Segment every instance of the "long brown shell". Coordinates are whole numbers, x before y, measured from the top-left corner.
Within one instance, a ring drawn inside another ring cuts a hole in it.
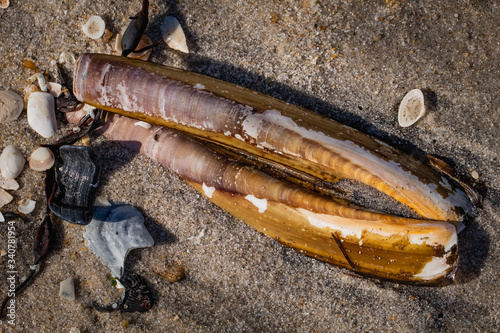
[[[78,99],[100,108],[175,129],[154,126],[149,129],[134,125],[135,120],[111,115],[104,134],[115,140],[141,142],[133,148],[155,159],[184,178],[213,202],[260,231],[305,254],[367,275],[406,282],[436,284],[453,275],[457,257],[457,226],[463,214],[472,214],[472,206],[463,188],[430,166],[400,152],[385,143],[306,110],[244,88],[193,73],[144,62],[103,55],[88,54],[80,57],[75,71],[74,92]],[[330,196],[312,192],[304,184],[310,179],[326,182],[334,182],[342,178],[353,179],[380,190],[412,208],[428,220],[408,219],[366,210]],[[227,157],[227,152],[251,156],[289,171],[299,186],[273,177],[250,165],[237,162]],[[200,138],[213,142],[212,149],[188,136]]]

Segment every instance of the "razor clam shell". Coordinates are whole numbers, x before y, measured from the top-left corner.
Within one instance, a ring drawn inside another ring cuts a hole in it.
[[[167,126],[216,143],[234,151],[256,156],[265,160],[328,182],[334,182],[341,178],[353,179],[377,189],[414,209],[417,213],[428,219],[457,221],[462,219],[464,214],[472,216],[473,207],[463,188],[453,180],[429,165],[399,151],[389,145],[346,126],[309,111],[248,89],[194,73],[155,64],[100,54],[83,54],[77,62],[74,80],[74,94],[78,99],[96,107],[160,125]],[[203,84],[204,90],[195,88]]]
[[[455,226],[447,222],[402,218],[368,211],[332,197],[319,195],[274,178],[255,168],[231,160],[208,148],[202,143],[174,130],[157,126],[148,129],[135,125],[135,120],[110,113],[105,125],[101,129],[108,138],[115,140],[159,162],[173,172],[177,173],[214,203],[261,232],[300,252],[341,267],[352,269],[342,252],[332,239],[332,233],[336,233],[344,246],[358,273],[408,283],[436,284],[447,283],[452,278],[457,262],[457,235]],[[69,122],[78,122],[79,114],[67,114]]]
[[[92,211],[99,183],[100,165],[96,154],[90,147],[64,145],[59,148],[59,157],[56,162],[55,171],[56,189],[53,198],[49,203],[49,207],[54,214],[63,219],[69,222],[77,224],[88,224],[92,218]]]
[[[84,235],[88,246],[111,271],[114,276],[121,277],[123,273],[126,258],[130,250],[138,248],[150,247],[154,245],[154,240],[144,225],[144,218],[142,214],[139,210],[132,206],[124,204],[117,204],[109,206],[101,206],[95,208],[93,218],[91,222],[86,228]]]

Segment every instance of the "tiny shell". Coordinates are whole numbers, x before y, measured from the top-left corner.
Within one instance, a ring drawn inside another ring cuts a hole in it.
[[[34,210],[36,205],[36,201],[29,199],[24,199],[19,202],[18,212],[25,214],[29,214],[30,213]]]
[[[186,38],[182,28],[179,22],[175,17],[167,16],[164,20],[161,26],[162,36],[167,45],[174,49],[185,53],[189,53],[189,51],[186,42]]]
[[[19,175],[22,171],[25,163],[25,160],[21,152],[13,145],[8,145],[10,146],[5,147],[0,157],[0,166],[2,177],[6,180],[13,179]]]
[[[0,208],[7,204],[11,202],[13,198],[8,192],[0,188]]]
[[[82,30],[89,38],[94,39],[98,39],[103,35],[105,28],[105,23],[103,19],[101,17],[97,16],[91,16],[85,25],[82,26]]]
[[[147,61],[153,49],[149,49],[144,51],[140,53],[131,53],[126,57]],[[139,50],[145,47],[152,45],[152,40],[147,35],[143,34],[140,41],[135,50]],[[121,41],[124,34],[117,34],[115,46],[115,51],[118,55],[122,53]]]
[[[0,7],[1,9],[5,9],[9,7],[10,3],[10,0],[0,0]]]
[[[401,127],[408,127],[414,124],[418,120],[425,114],[425,110],[424,97],[422,91],[418,89],[414,89],[407,93],[400,104],[398,116],[398,122]]]
[[[55,110],[54,97],[50,93],[42,92],[33,92],[29,97],[28,101],[27,114],[28,122],[32,129],[33,129],[45,138],[50,138],[57,132],[57,125],[55,115]]]
[[[23,99],[16,93],[12,91],[9,90],[5,91],[0,91],[0,123],[8,123],[12,121],[17,119],[21,113],[24,107]]]
[[[68,64],[70,65],[75,63],[76,61],[75,57],[73,53],[67,51],[63,51],[59,56],[59,63],[64,64]]]
[[[49,149],[45,147],[40,147],[31,153],[29,164],[30,168],[36,171],[44,171],[52,167],[54,163],[55,159],[53,152]]]
[[[11,179],[7,180],[2,177],[0,173],[0,188],[2,188],[6,190],[15,190],[19,189],[19,185],[17,181],[15,179]]]
[[[59,296],[70,301],[74,301],[75,300],[75,296],[74,281],[72,277],[60,282],[60,285]]]
[[[58,97],[62,94],[63,90],[62,89],[62,85],[58,83],[52,82],[47,82],[47,88],[50,93],[55,97],[57,98]]]

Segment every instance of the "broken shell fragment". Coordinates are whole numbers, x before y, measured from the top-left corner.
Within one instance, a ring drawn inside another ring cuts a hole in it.
[[[98,39],[103,35],[105,28],[105,23],[103,19],[101,17],[97,16],[91,16],[85,25],[82,26],[82,30],[89,38],[94,39]]]
[[[44,92],[32,92],[28,99],[27,116],[30,127],[45,138],[50,138],[57,132],[57,125],[55,115],[55,108],[54,97],[50,93]]]
[[[147,61],[153,49],[149,49],[138,53],[131,52],[131,53],[126,56],[129,58],[140,59],[146,61]],[[153,44],[151,38],[144,34],[143,34],[135,50],[139,50],[143,48],[147,47]],[[115,52],[120,55],[122,52],[122,48],[121,43],[123,35],[124,34],[117,34],[115,46]]]
[[[11,179],[7,180],[2,177],[0,173],[0,188],[2,188],[6,190],[15,190],[19,189],[19,185],[17,181],[15,179]]]
[[[132,206],[124,204],[116,204],[109,206],[101,206],[95,208],[93,218],[91,222],[87,227],[84,235],[87,245],[101,260],[111,271],[114,276],[119,277],[123,275],[125,261],[128,254],[132,249],[150,247],[154,245],[153,239],[144,225],[144,218],[142,214],[139,210]]]
[[[403,99],[399,107],[398,118],[399,125],[402,127],[408,127],[412,125],[417,121],[425,114],[425,110],[424,97],[422,91],[418,89],[414,89],[407,93]]]
[[[6,91],[0,91],[0,123],[8,123],[12,121],[17,119],[21,113],[24,107],[23,98],[13,91],[8,90]]]
[[[36,201],[29,199],[24,199],[19,202],[19,205],[18,210],[20,213],[27,214],[31,213],[35,208],[36,204]]]
[[[87,225],[91,220],[92,216],[93,204],[95,200],[99,182],[100,167],[97,155],[92,149],[88,147],[64,145],[59,148],[59,156],[55,166],[55,190],[52,200],[49,204],[50,210],[59,217],[71,223]]]
[[[1,174],[4,179],[7,180],[16,178],[22,171],[25,163],[25,160],[21,152],[13,145],[8,145],[10,146],[5,147],[0,157],[0,164]]]
[[[72,277],[69,278],[63,281],[61,281],[60,285],[59,296],[70,301],[74,301],[75,300],[75,296],[74,281]]]
[[[57,98],[58,97],[62,94],[63,90],[62,85],[58,83],[52,82],[47,82],[46,87],[47,85],[48,92],[52,94],[53,96]]]
[[[0,188],[0,208],[1,208],[5,205],[11,202],[13,199],[12,195],[11,195],[6,191],[5,190]]]
[[[49,149],[45,147],[41,147],[32,152],[30,157],[29,164],[30,168],[36,171],[44,171],[51,168],[55,162],[55,158],[53,152]]]
[[[189,53],[189,51],[186,42],[186,38],[182,28],[179,22],[175,17],[167,16],[164,20],[161,26],[162,36],[164,40],[168,46],[174,49],[185,53]]]

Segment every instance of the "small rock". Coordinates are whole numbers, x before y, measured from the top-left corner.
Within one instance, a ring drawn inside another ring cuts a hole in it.
[[[177,315],[176,315],[173,317],[173,321],[177,321],[181,318]]]
[[[7,253],[3,248],[1,251],[0,249],[0,257],[2,257],[8,254]]]
[[[60,287],[59,296],[70,301],[74,301],[75,299],[74,281],[72,277],[70,277],[60,283]]]
[[[121,326],[124,328],[128,328],[129,324],[129,321],[127,320],[122,320],[121,322]]]
[[[172,283],[176,282],[184,278],[185,276],[185,268],[177,264],[168,264],[160,265],[162,264],[158,265],[153,265],[152,269],[154,273]]]
[[[479,175],[477,171],[473,170],[471,173],[472,178],[476,180],[479,178]]]

